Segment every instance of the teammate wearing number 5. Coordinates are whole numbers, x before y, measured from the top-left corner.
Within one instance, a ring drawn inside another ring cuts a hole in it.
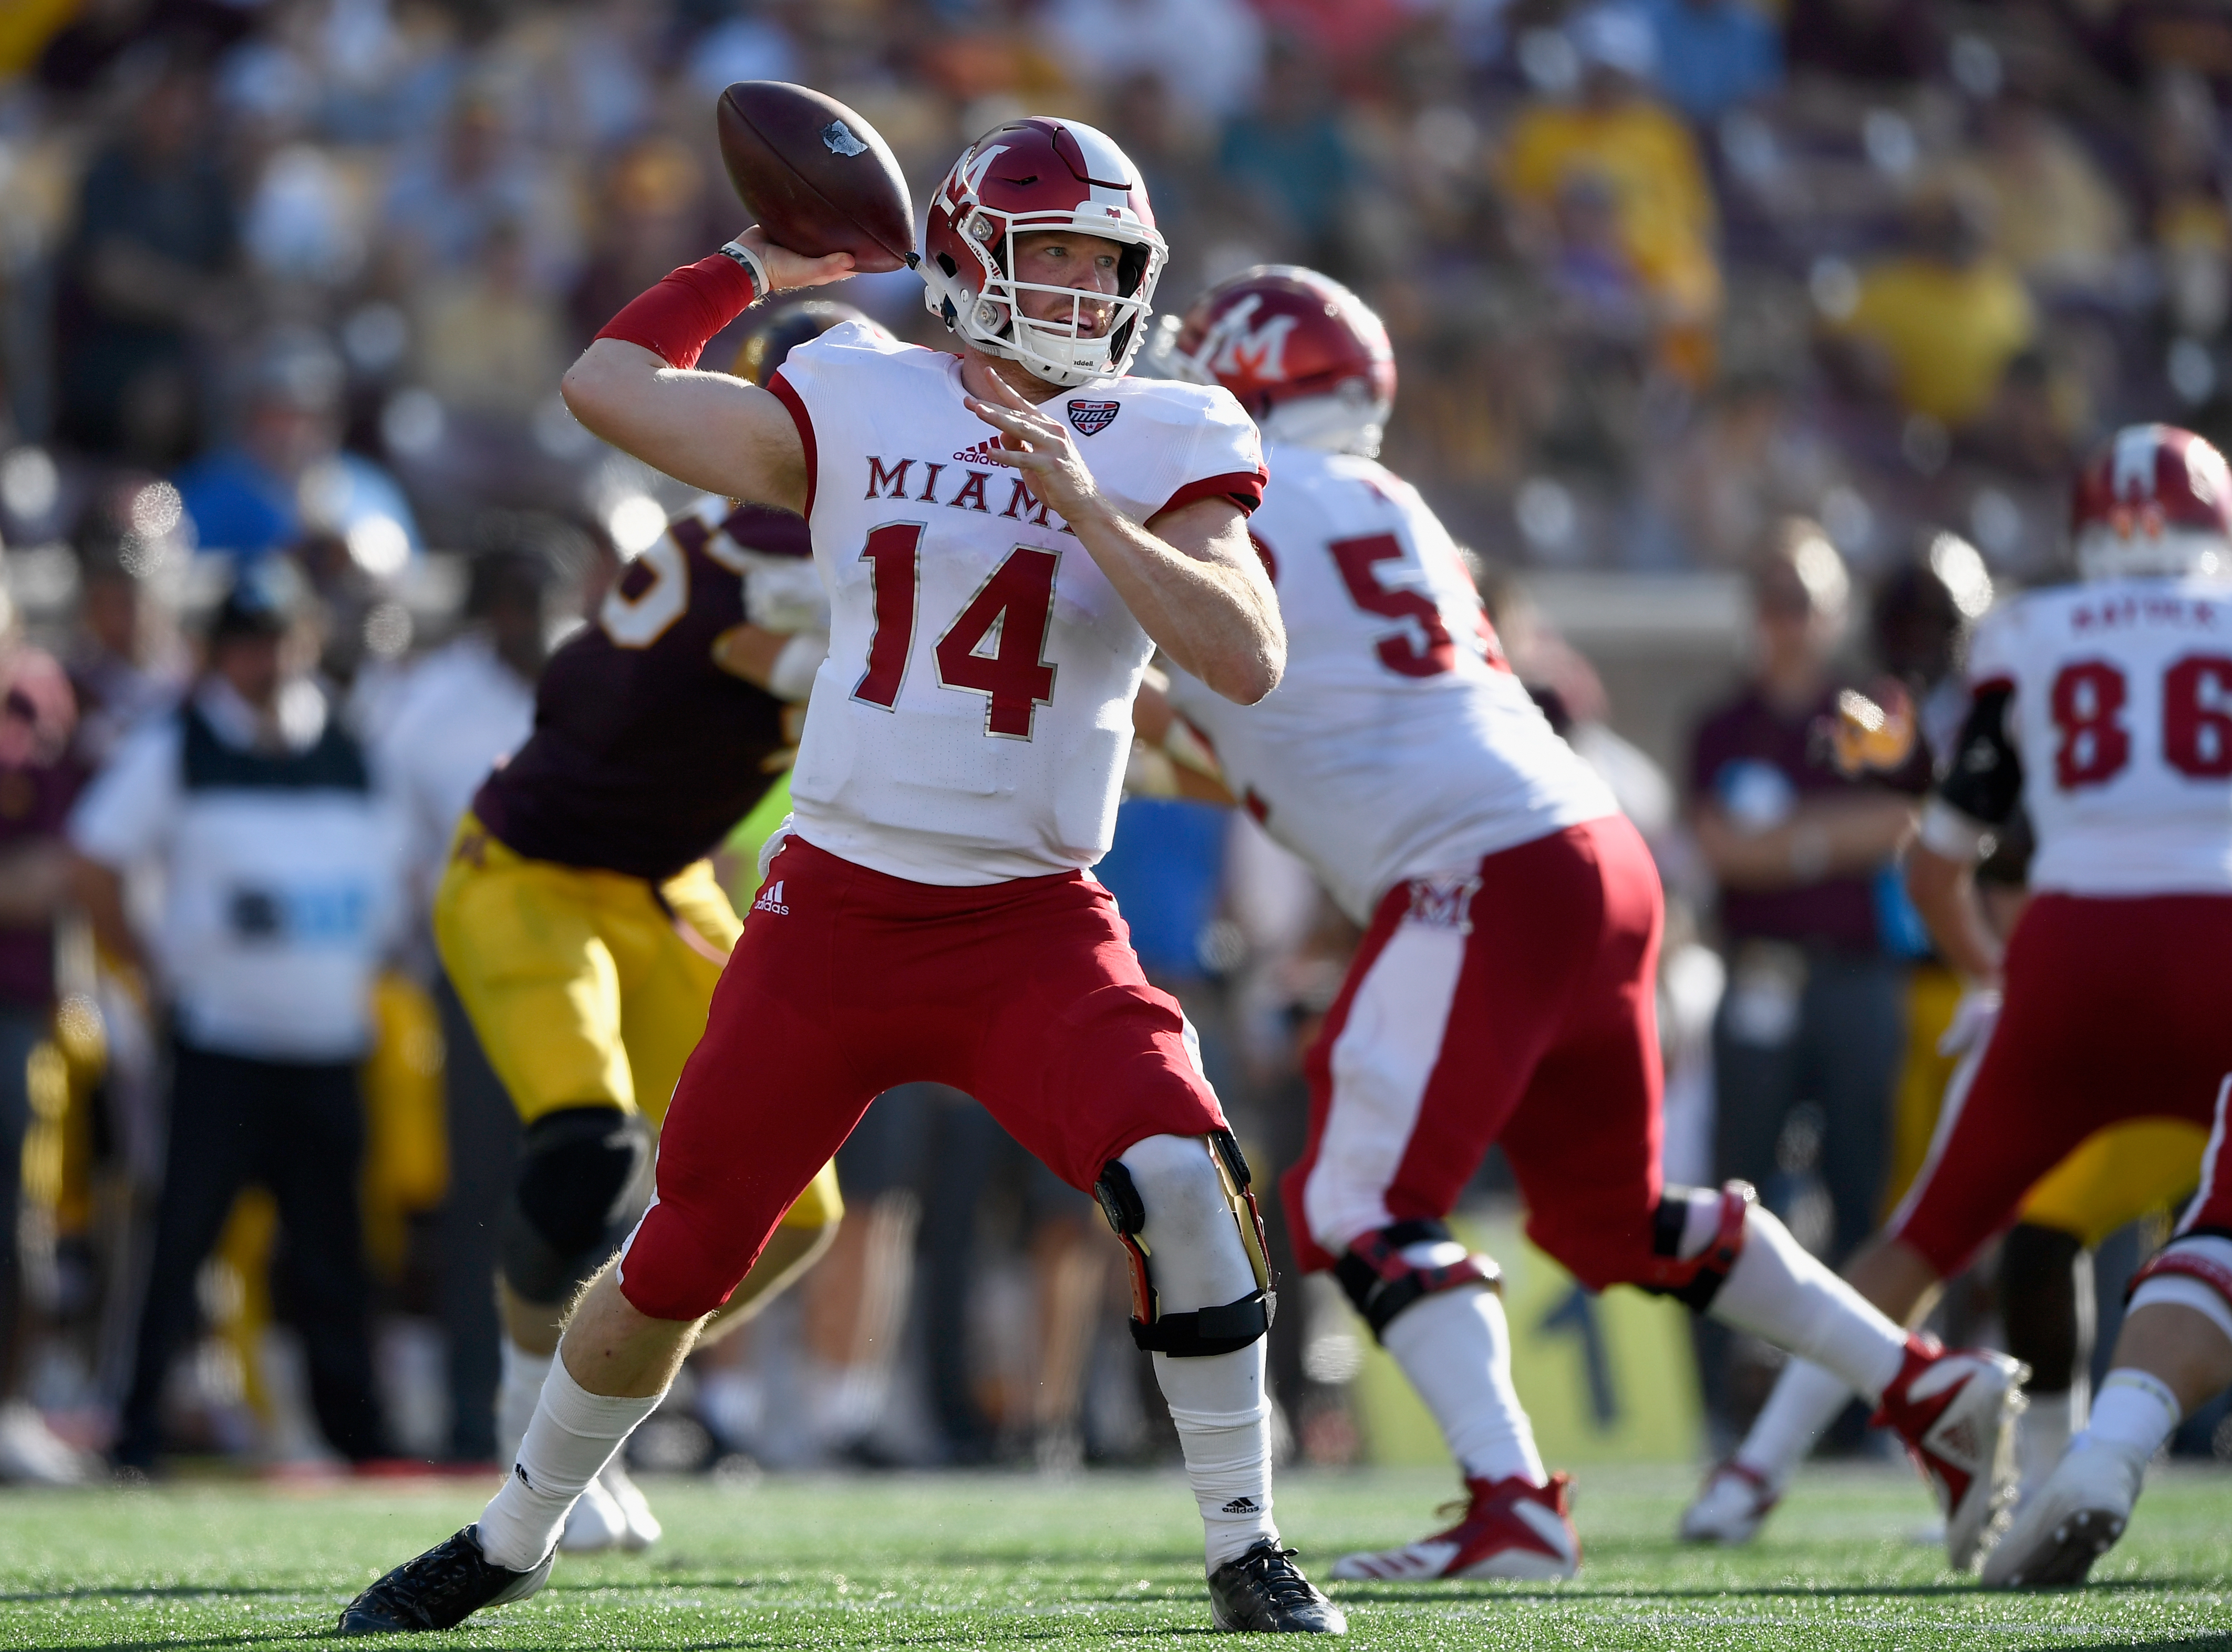
[[[1507,665],[1452,542],[1415,491],[1372,461],[1395,381],[1385,327],[1350,292],[1307,270],[1268,268],[1232,278],[1198,301],[1155,367],[1224,385],[1263,423],[1274,476],[1252,528],[1272,568],[1290,638],[1286,679],[1258,705],[1236,707],[1178,669],[1169,699],[1207,742],[1226,790],[1311,866],[1366,935],[1307,1062],[1312,1113],[1304,1156],[1281,1183],[1303,1265],[1332,1272],[1437,1418],[1468,1487],[1463,1518],[1419,1542],[1342,1558],[1333,1577],[1385,1580],[1570,1577],[1580,1561],[1562,1477],[1547,1474],[1510,1380],[1510,1344],[1495,1264],[1457,1242],[1444,1220],[1491,1143],[1505,1150],[1528,1207],[1528,1234],[1591,1288],[1632,1283],[1824,1361],[1882,1406],[1945,1500],[1958,1563],[1973,1555],[2011,1415],[2015,1364],[2000,1356],[1943,1352],[1912,1340],[1807,1254],[1741,1182],[1716,1191],[1664,1186],[1659,1167],[1661,1067],[1653,1006],[1662,895],[1648,851],[1593,771],[1558,737]],[[1171,735],[1170,709],[1143,698],[1140,729],[1200,772],[1202,744]]]
[[[1110,896],[1086,871],[1109,846],[1136,690],[1157,646],[1230,699],[1256,701],[1278,683],[1286,648],[1276,602],[1244,530],[1264,483],[1256,427],[1223,390],[1126,379],[1166,253],[1135,168],[1104,134],[1071,120],[1011,121],[971,146],[933,197],[921,268],[929,306],[961,339],[958,358],[850,325],[795,347],[766,389],[691,369],[706,340],[765,292],[840,278],[851,256],[806,259],[752,231],[629,304],[568,374],[568,405],[599,436],[698,488],[802,514],[831,607],[829,656],[819,669],[793,779],[794,812],[665,1118],[649,1213],[573,1312],[510,1480],[475,1526],[379,1582],[344,1614],[344,1629],[435,1628],[538,1588],[568,1507],[667,1388],[702,1323],[743,1279],[780,1217],[881,1091],[907,1080],[939,1080],[976,1097],[1066,1181],[1096,1194],[1132,1260],[1135,1340],[1152,1351],[1205,1526],[1210,1597],[1220,1629],[1340,1631],[1342,1616],[1297,1571],[1272,1521],[1263,1343],[1275,1304],[1249,1176],[1175,1001],[1148,985]]]

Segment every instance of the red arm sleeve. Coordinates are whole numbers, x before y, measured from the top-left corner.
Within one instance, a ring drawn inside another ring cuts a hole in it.
[[[716,254],[675,270],[621,309],[596,337],[614,338],[650,349],[677,368],[695,367],[707,342],[760,296],[749,269],[726,255]]]

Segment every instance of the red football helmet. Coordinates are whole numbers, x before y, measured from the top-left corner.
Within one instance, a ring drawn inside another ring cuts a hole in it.
[[[2079,567],[2086,578],[2232,573],[2232,474],[2218,449],[2194,432],[2158,424],[2125,427],[2085,465],[2073,490],[2071,531]]]
[[[1144,339],[1153,293],[1168,256],[1137,169],[1106,134],[1079,121],[1033,116],[997,127],[969,147],[931,199],[921,271],[929,309],[971,345],[1017,362],[1046,381],[1071,387],[1124,373]],[[1117,294],[1110,324],[1099,336],[1085,333],[1082,308],[1090,294],[1014,280],[1016,235],[1066,229],[1123,243]],[[1058,294],[1073,301],[1068,325],[1033,321],[1021,314],[1016,300],[1021,290]]]
[[[1396,364],[1386,329],[1376,314],[1349,289],[1314,271],[1295,266],[1257,266],[1216,285],[1194,303],[1180,321],[1165,321],[1153,364],[1171,376],[1222,385],[1234,393],[1268,438],[1369,456],[1376,454],[1396,391]]]

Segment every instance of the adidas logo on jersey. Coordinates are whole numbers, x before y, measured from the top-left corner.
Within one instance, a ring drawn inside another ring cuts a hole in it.
[[[775,915],[788,916],[791,909],[784,903],[784,890],[783,880],[779,879],[762,890],[753,904],[751,910],[769,912]]]

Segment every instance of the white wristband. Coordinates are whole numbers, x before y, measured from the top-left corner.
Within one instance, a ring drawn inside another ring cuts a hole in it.
[[[1925,803],[1919,825],[1918,839],[1926,848],[1948,859],[1962,863],[1972,863],[1982,858],[1992,836],[1989,828],[1969,817],[1940,797],[1932,794]]]
[[[752,278],[755,286],[754,302],[767,297],[775,291],[764,262],[757,253],[739,241],[732,239],[717,249],[718,252],[743,266]]]
[[[791,634],[769,668],[768,690],[777,697],[795,703],[804,702],[809,696],[820,664],[827,654],[828,637],[820,632],[802,632]]]

